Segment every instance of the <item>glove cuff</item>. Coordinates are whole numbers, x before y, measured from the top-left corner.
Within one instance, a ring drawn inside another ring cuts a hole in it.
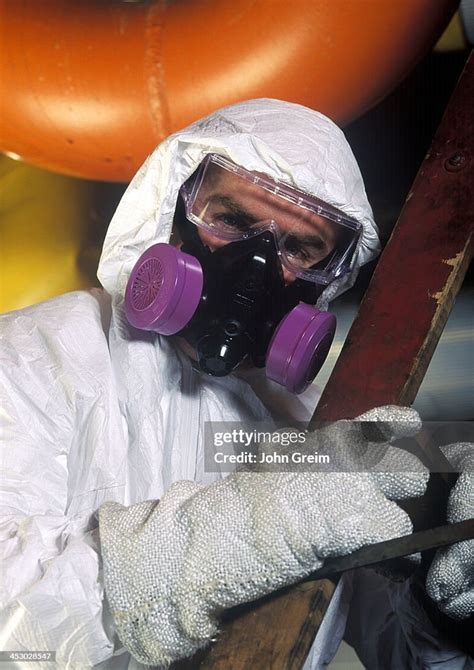
[[[164,549],[158,543],[168,543],[170,564],[177,573],[181,567],[180,562],[185,554],[183,547],[187,541],[186,533],[173,533],[173,519],[177,506],[200,489],[202,485],[183,481],[172,486],[161,503],[155,500],[145,501],[128,507],[112,502],[104,503],[98,510],[99,527],[104,574],[105,592],[118,635],[125,648],[139,661],[146,664],[167,666],[179,659],[191,655],[198,649],[208,644],[210,639],[194,640],[183,630],[178,615],[178,609],[173,606],[173,594],[175,590],[173,575],[166,572],[167,566],[161,558]],[[169,536],[164,532],[157,534],[155,524],[149,521],[154,518],[158,507],[161,526],[170,530]]]

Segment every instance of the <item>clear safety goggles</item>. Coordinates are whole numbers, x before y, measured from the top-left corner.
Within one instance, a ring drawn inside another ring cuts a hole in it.
[[[208,154],[197,170],[180,189],[188,220],[215,237],[228,242],[247,239],[270,229],[274,233],[282,265],[298,277],[320,284],[327,284],[349,271],[351,260],[362,229],[361,224],[338,209],[298,189],[277,181],[262,173],[250,172],[218,154]]]

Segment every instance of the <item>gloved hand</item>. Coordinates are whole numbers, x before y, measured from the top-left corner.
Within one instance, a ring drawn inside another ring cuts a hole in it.
[[[217,616],[225,609],[260,597],[282,586],[294,583],[322,565],[325,558],[349,553],[365,545],[410,533],[412,526],[410,519],[392,500],[422,495],[429,475],[413,457],[414,473],[392,474],[361,472],[236,472],[222,481],[206,486],[187,481],[176,482],[159,501],[146,501],[127,508],[113,502],[103,504],[99,510],[99,525],[104,566],[105,590],[121,641],[134,657],[143,663],[165,665],[192,654],[209,643],[218,631]],[[371,447],[361,424],[354,422],[338,422],[312,434],[306,446],[309,452],[327,453],[329,444],[337,459],[352,456],[358,463],[367,458]],[[388,442],[399,437],[416,434],[421,425],[418,415],[411,409],[388,407],[378,409],[361,416],[359,420],[378,421],[378,451],[383,464],[390,449]]]
[[[452,618],[463,619],[474,613],[474,540],[467,540],[438,550],[428,572],[426,583],[427,593],[437,603],[439,608]],[[443,453],[460,474],[450,493],[448,501],[447,516],[448,522],[453,523],[474,518],[474,445],[469,443],[458,443],[442,447]]]

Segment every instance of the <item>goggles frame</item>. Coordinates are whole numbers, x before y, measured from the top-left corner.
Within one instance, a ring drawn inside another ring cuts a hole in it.
[[[300,278],[315,283],[327,285],[337,278],[349,272],[353,255],[363,229],[362,224],[337,208],[302,190],[268,176],[249,171],[223,156],[211,152],[205,157],[196,170],[179,189],[185,206],[186,217],[189,221],[218,238],[229,241],[244,240],[268,230],[273,232],[277,241],[278,254],[283,265],[291,272]],[[345,246],[340,242],[325,258],[308,268],[296,268],[287,258],[280,248],[279,239],[282,235],[275,220],[265,220],[246,231],[224,231],[213,226],[196,215],[192,210],[198,193],[205,180],[210,163],[253,184],[260,187],[271,194],[341,226],[343,231],[342,238],[346,240]]]

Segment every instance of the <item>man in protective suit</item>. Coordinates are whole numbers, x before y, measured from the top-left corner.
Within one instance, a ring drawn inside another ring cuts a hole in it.
[[[394,501],[424,493],[428,474],[413,462],[413,472],[385,477],[379,473],[257,473],[240,470],[229,476],[207,472],[204,463],[204,422],[256,422],[274,419],[308,422],[317,403],[317,390],[313,384],[296,396],[265,374],[267,369],[241,365],[231,375],[205,375],[184,351],[202,341],[199,328],[180,341],[131,324],[124,306],[127,284],[139,258],[152,245],[173,243],[181,254],[206,247],[212,256],[232,243],[213,232],[207,209],[193,207],[200,199],[189,196],[180,228],[176,210],[183,190],[211,154],[242,173],[283,187],[292,212],[307,197],[311,213],[335,224],[337,218],[357,223],[350,254],[342,257],[316,293],[304,292],[306,305],[313,294],[318,311],[354,283],[359,267],[379,253],[378,238],[359,169],[342,132],[326,117],[300,106],[272,100],[256,100],[229,106],[169,137],[150,155],[127,189],[107,232],[98,274],[104,290],[74,292],[3,317],[4,359],[2,370],[4,437],[2,464],[1,533],[4,546],[1,626],[2,649],[52,649],[64,667],[139,668],[143,665],[166,665],[207,645],[218,631],[218,614],[227,607],[256,598],[299,579],[321,565],[326,557],[345,554],[365,545],[411,532],[411,521]],[[430,593],[456,617],[472,613],[472,545],[443,553],[431,574]],[[336,651],[344,631],[352,585],[350,578],[342,579],[304,667],[323,668]],[[271,219],[261,229],[255,216],[255,245],[266,235],[275,240],[284,281],[281,295],[300,280],[298,291],[314,281],[313,270],[330,272],[319,258],[303,267],[286,241],[289,227],[275,228]],[[405,408],[379,408],[361,418],[379,421],[387,442],[420,429],[417,413]],[[393,633],[400,649],[393,652],[391,668],[409,667],[415,656],[428,658],[434,645],[431,632],[415,649]],[[464,503],[472,492],[472,478],[465,474],[452,504],[452,522],[471,513]],[[338,431],[336,443],[363,452],[368,443],[354,426]],[[467,659],[456,651],[438,644],[436,667],[462,668]],[[467,469],[473,452],[465,445],[457,445],[453,459],[459,470]],[[373,638],[370,648],[358,647],[370,667],[378,667]],[[341,238],[336,234],[327,252],[340,248]]]

